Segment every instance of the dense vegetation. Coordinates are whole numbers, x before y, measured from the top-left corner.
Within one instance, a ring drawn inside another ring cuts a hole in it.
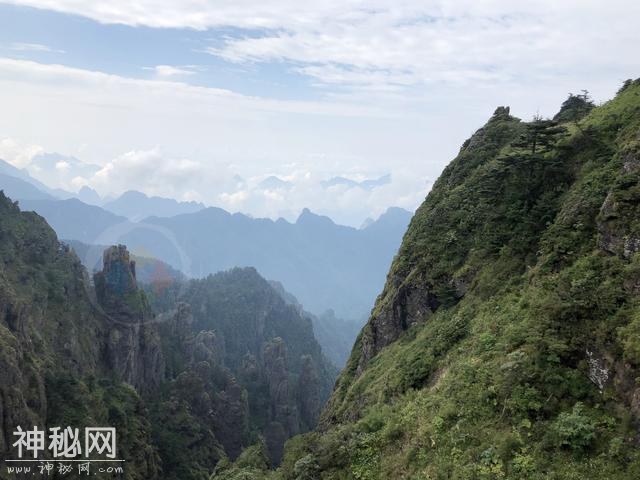
[[[626,82],[615,99],[595,108],[586,93],[570,96],[554,119],[523,122],[511,116],[507,108],[499,108],[489,122],[465,143],[457,157],[446,169],[414,217],[369,322],[362,331],[321,420],[321,429],[289,440],[281,467],[274,472],[264,468],[259,444],[237,464],[219,466],[217,479],[367,479],[390,478],[433,479],[635,479],[640,477],[640,387],[638,383],[640,355],[640,80]]]
[[[135,479],[207,479],[218,464],[228,464],[255,442],[263,447],[265,467],[280,462],[284,443],[290,436],[313,429],[337,372],[326,359],[314,337],[311,322],[297,307],[287,304],[278,292],[252,268],[232,270],[192,282],[165,276],[148,287],[149,297],[137,284],[136,265],[124,245],[106,248],[102,270],[93,274],[93,283],[74,251],[60,241],[42,218],[31,212],[24,212],[0,191],[0,419],[0,459],[16,457],[13,432],[18,428],[83,427],[109,426],[117,428],[119,457],[126,459],[125,473],[116,478]],[[15,478],[4,469],[0,469],[0,478]],[[163,310],[160,316],[152,312],[151,303]],[[49,451],[41,454],[51,459]]]

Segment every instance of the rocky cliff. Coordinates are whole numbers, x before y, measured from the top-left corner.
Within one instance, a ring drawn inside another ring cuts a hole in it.
[[[121,380],[132,385],[140,392],[149,392],[157,389],[164,378],[164,361],[157,327],[143,292],[138,289],[136,277],[135,262],[131,261],[126,246],[119,245],[105,249],[103,256],[103,269],[94,275],[95,290],[98,304],[106,318],[109,331],[106,350],[108,361],[108,368],[116,373]]]
[[[640,172],[637,167],[640,141],[640,80],[626,82],[613,100],[596,107],[586,95],[570,96],[553,119],[536,118],[526,123],[512,116],[508,107],[499,107],[486,124],[464,143],[457,157],[448,165],[413,218],[371,316],[355,344],[349,360],[322,415],[320,430],[289,440],[282,465],[276,472],[252,469],[253,478],[347,478],[602,479],[636,479],[640,474],[640,388],[637,380],[640,369],[640,257],[638,252],[640,193]],[[247,469],[238,464],[225,469],[218,478],[235,478]]]
[[[96,295],[79,260],[55,235],[42,218],[35,214],[21,212],[18,206],[0,193],[0,367],[2,378],[0,385],[0,458],[16,458],[11,446],[15,440],[13,433],[19,425],[24,429],[37,425],[41,428],[59,425],[79,427],[108,424],[121,430],[123,437],[120,453],[129,456],[132,462],[131,479],[138,475],[152,478],[158,475],[160,461],[151,445],[149,421],[140,409],[141,400],[136,392],[111,376],[113,370],[105,358],[111,350],[108,339],[112,323],[96,302]],[[0,478],[5,478],[7,471],[0,471]],[[125,380],[123,368],[120,376]],[[95,378],[105,378],[98,383]]]
[[[153,284],[145,286],[153,303],[160,308],[173,308],[176,318],[183,317],[188,308],[190,329],[193,338],[188,341],[188,362],[204,361],[216,366],[219,376],[226,376],[241,386],[247,406],[230,409],[238,411],[244,410],[246,429],[230,428],[219,437],[230,457],[235,458],[240,451],[240,446],[247,446],[247,442],[254,443],[262,435],[271,462],[276,465],[280,462],[285,441],[296,434],[308,431],[315,427],[322,405],[329,396],[337,371],[325,358],[314,336],[311,321],[302,310],[286,303],[278,292],[251,267],[224,272],[199,280],[192,280],[173,290],[158,291]],[[176,338],[172,322],[160,327],[174,332],[162,338]],[[173,370],[176,358],[167,365]],[[164,349],[175,352],[181,349],[174,347]],[[227,406],[219,409],[224,412],[231,407]]]

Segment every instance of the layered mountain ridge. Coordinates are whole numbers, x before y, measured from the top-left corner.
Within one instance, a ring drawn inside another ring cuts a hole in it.
[[[126,244],[139,256],[154,257],[191,277],[199,277],[236,267],[254,267],[264,276],[281,282],[313,313],[320,315],[332,308],[339,317],[361,321],[369,314],[376,294],[382,286],[385,273],[399,245],[402,235],[411,217],[411,212],[397,208],[390,209],[367,228],[361,230],[336,224],[332,220],[305,209],[294,224],[283,220],[257,219],[241,214],[232,214],[222,209],[213,207],[169,217],[148,217],[136,222],[96,206],[85,204],[77,199],[57,200],[32,198],[20,200],[21,209],[35,211],[44,217],[62,239],[81,242],[89,245]],[[361,285],[357,290],[347,293],[350,284]]]

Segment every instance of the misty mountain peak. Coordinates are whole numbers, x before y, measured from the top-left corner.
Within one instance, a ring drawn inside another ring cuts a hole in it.
[[[314,213],[308,208],[304,208],[296,221],[296,225],[304,225],[309,226],[318,225],[316,226],[325,225],[335,225],[333,221],[329,217],[320,215]]]
[[[170,198],[166,198],[154,196],[149,197],[145,193],[134,190],[130,190],[125,192],[118,198],[105,204],[104,208],[118,215],[124,216],[132,220],[137,221],[149,217],[170,217],[186,213],[193,213],[202,210],[206,208],[204,204],[192,201],[188,202],[183,202]]]

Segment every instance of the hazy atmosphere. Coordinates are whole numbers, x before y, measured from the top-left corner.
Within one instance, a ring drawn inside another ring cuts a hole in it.
[[[31,0],[0,3],[0,101],[4,107],[0,123],[0,157],[49,185],[73,192],[87,185],[104,197],[115,197],[128,190],[199,202],[260,217],[295,219],[305,206],[342,224],[358,226],[368,217],[376,217],[392,205],[414,210],[461,143],[501,104],[511,105],[513,114],[527,120],[534,115],[553,116],[568,93],[588,89],[597,102],[610,98],[623,80],[634,75],[637,64],[639,3],[611,0],[603,10],[601,1],[424,1],[349,1],[301,2],[205,1],[80,2],[73,0]],[[58,154],[43,160],[42,153]]]

